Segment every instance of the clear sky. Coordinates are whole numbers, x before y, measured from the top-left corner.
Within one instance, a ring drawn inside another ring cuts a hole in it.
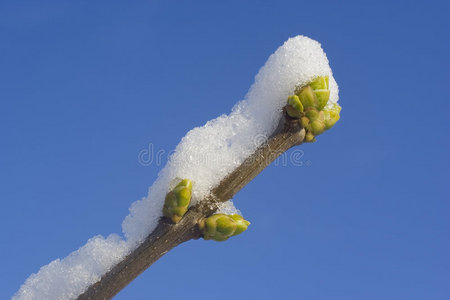
[[[171,251],[119,294],[120,299],[450,299],[449,106],[449,5],[443,1],[22,1],[0,1],[0,212],[1,244],[0,300],[11,297],[29,275],[56,258],[66,256],[97,234],[119,233],[130,204],[144,196],[162,166],[154,162],[147,166],[139,162],[139,153],[153,144],[154,150],[171,151],[188,130],[230,110],[235,103],[244,97],[258,70],[272,52],[291,36],[303,34],[322,42],[340,89],[341,121],[315,143],[301,146],[303,166],[270,166],[235,197],[235,203],[252,223],[247,232],[224,243],[191,241]]]

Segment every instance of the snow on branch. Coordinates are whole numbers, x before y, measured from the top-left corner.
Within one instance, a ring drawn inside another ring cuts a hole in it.
[[[298,36],[288,40],[272,54],[258,73],[245,99],[236,104],[229,115],[223,115],[206,123],[203,127],[194,128],[181,140],[167,164],[160,172],[157,179],[150,188],[147,196],[131,205],[129,214],[122,223],[123,237],[113,234],[107,237],[97,236],[90,239],[86,244],[63,259],[58,259],[41,268],[38,273],[31,275],[12,299],[107,299],[113,296],[161,256],[180,243],[201,236],[197,224],[199,220],[210,215],[220,209],[220,203],[227,201],[277,157],[292,146],[302,143],[306,135],[310,142],[337,116],[338,87],[334,79],[326,56],[318,42],[303,36]],[[165,195],[183,178],[189,178],[192,182],[192,198],[187,212],[176,225],[162,218]],[[321,103],[311,104],[308,97],[320,100],[324,92],[320,86],[307,91],[298,88],[306,86],[318,77],[327,78],[328,100],[324,108]],[[289,96],[291,100],[289,114],[284,110]],[[203,158],[212,154],[220,159],[210,161]],[[228,202],[225,211],[233,211],[233,207]],[[269,137],[255,142],[255,137]]]

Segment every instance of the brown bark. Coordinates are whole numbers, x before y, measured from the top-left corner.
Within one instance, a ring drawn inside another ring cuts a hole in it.
[[[229,200],[280,155],[290,148],[303,142],[305,131],[300,126],[297,120],[290,119],[285,113],[278,127],[266,143],[262,145],[238,167],[221,181],[211,192],[208,196],[197,205],[190,208],[186,214],[178,224],[171,224],[165,219],[161,218],[156,228],[140,245],[102,277],[99,281],[92,285],[76,299],[110,299],[114,296],[135,278],[166,253],[178,245],[191,239],[196,239],[202,237],[197,227],[198,220],[214,213],[217,209],[219,203]]]

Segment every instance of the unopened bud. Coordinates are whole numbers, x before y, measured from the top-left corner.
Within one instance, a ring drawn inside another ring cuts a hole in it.
[[[171,190],[166,196],[163,209],[163,215],[168,218],[174,223],[178,223],[182,218],[187,211],[191,200],[192,188],[192,184],[191,180],[187,179],[183,179],[180,183]]]

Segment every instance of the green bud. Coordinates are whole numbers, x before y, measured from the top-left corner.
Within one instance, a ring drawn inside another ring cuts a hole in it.
[[[301,126],[306,129],[305,142],[314,142],[317,140],[314,138],[330,128],[339,120],[340,106],[334,103],[330,108],[325,109],[328,103],[330,97],[329,82],[329,76],[320,76],[315,78],[307,85],[299,88],[295,91],[295,95],[288,97],[288,104],[286,108],[287,112],[291,117],[298,118]]]
[[[187,211],[191,200],[192,188],[192,181],[188,179],[184,179],[174,187],[166,196],[164,205],[163,210],[163,215],[174,223],[178,223],[182,218]]]
[[[235,222],[230,221],[230,219],[225,217],[221,217],[216,220],[216,231],[222,235],[231,236],[235,231],[237,226]]]
[[[243,219],[243,217],[236,214],[231,215],[221,214],[216,214],[206,218],[199,221],[198,226],[203,235],[204,239],[207,240],[224,241],[228,239],[229,237],[237,235],[245,231],[251,223]]]
[[[330,90],[314,90],[314,93],[317,99],[318,103],[317,109],[320,110],[321,110],[325,107],[328,102],[330,95]]]
[[[308,127],[310,121],[309,120],[307,117],[301,117],[300,119],[300,123],[303,128],[307,128],[307,125]]]
[[[334,103],[331,108],[323,110],[324,114],[324,118],[325,130],[327,130],[334,126],[336,122],[340,119],[340,115],[341,107],[336,103]]]
[[[309,128],[313,135],[315,136],[319,135],[325,131],[325,126],[324,121],[319,119],[311,123]]]
[[[298,94],[297,94],[304,108],[313,107],[317,107],[318,102],[316,97],[312,88],[309,85],[304,87],[299,90]]]
[[[313,107],[309,107],[305,112],[305,116],[309,119],[310,122],[314,121],[320,118],[321,116],[321,112],[317,110],[317,109]]]
[[[290,116],[293,118],[300,118],[304,109],[304,108],[298,96],[297,95],[293,95],[288,97],[288,104],[286,108],[286,110],[289,116]]]
[[[320,76],[318,77],[317,77],[309,83],[309,87],[310,85],[313,90],[319,90],[323,89],[324,90],[328,90],[329,88],[328,82],[329,80],[328,76]]]
[[[247,229],[250,224],[250,222],[245,220],[242,216],[235,214],[231,215],[231,216],[235,221],[237,226],[235,231],[233,235],[237,235],[243,232]]]
[[[191,190],[188,188],[183,187],[179,187],[175,192],[176,193],[178,193],[177,204],[178,206],[185,207],[189,206],[191,197]]]
[[[307,131],[305,135],[305,137],[304,141],[307,142],[315,142],[316,140],[314,135],[311,131]]]

